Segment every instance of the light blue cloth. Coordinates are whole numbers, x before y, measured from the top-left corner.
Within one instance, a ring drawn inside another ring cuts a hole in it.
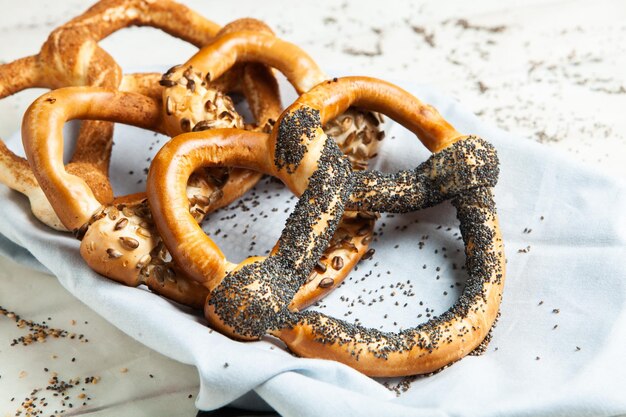
[[[471,356],[434,375],[407,382],[408,390],[398,396],[380,383],[398,384],[399,379],[377,381],[335,362],[295,358],[270,341],[240,343],[208,330],[202,317],[141,289],[127,288],[103,278],[88,269],[78,254],[78,242],[68,234],[53,232],[32,217],[25,198],[0,186],[2,205],[0,250],[22,262],[37,265],[26,253],[8,241],[25,248],[73,294],[127,334],[164,355],[197,367],[202,381],[197,407],[211,410],[234,401],[238,406],[263,407],[263,400],[284,416],[574,416],[605,416],[626,414],[626,186],[572,161],[543,146],[490,127],[449,98],[424,86],[402,85],[438,110],[462,132],[480,135],[495,144],[501,161],[501,177],[495,192],[508,260],[506,284],[500,318],[486,355]],[[417,324],[432,314],[440,314],[457,299],[464,281],[462,247],[452,206],[445,204],[419,213],[382,217],[374,259],[362,262],[349,280],[315,308],[352,321],[357,317],[367,325],[396,330]],[[205,225],[233,262],[271,248],[287,215],[284,211],[296,202],[282,186],[266,179],[241,204],[212,215]],[[158,150],[157,137],[137,129],[117,126],[112,173],[117,192],[132,192],[144,186],[142,167],[136,164]],[[386,172],[413,167],[428,156],[410,133],[390,123],[376,166]],[[14,149],[21,148],[18,137],[9,142]],[[257,213],[257,222],[248,216]]]

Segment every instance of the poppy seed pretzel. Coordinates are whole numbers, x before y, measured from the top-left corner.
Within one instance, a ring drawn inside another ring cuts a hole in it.
[[[205,44],[219,32],[220,27],[184,6],[169,0],[152,1],[148,0],[102,0],[82,14],[56,29],[51,33],[38,54],[20,59],[0,66],[0,99],[28,88],[36,87],[53,89],[68,86],[91,85],[137,92],[149,92],[160,91],[148,82],[159,81],[148,75],[135,74],[123,76],[120,68],[109,54],[98,46],[98,41],[123,28],[130,26],[152,26],[199,47]],[[109,203],[114,198],[107,174],[112,143],[113,124],[100,121],[89,121],[81,125],[75,150],[66,170],[86,180],[100,203]],[[0,143],[0,181],[9,187],[24,194],[29,198],[32,211],[38,219],[53,228],[60,230],[66,230],[43,195],[27,162]],[[279,108],[271,103],[270,108]],[[227,110],[234,115],[234,110]],[[265,68],[263,76],[267,77]]]
[[[145,197],[142,193],[117,198],[111,203],[103,205],[97,200],[89,186],[82,179],[67,172],[63,165],[63,124],[70,119],[95,119],[129,124],[169,135],[163,122],[162,106],[159,100],[138,94],[107,90],[93,87],[66,87],[47,93],[35,101],[26,112],[22,128],[22,135],[27,156],[37,180],[56,213],[67,229],[72,230],[81,241],[81,254],[90,267],[103,275],[130,286],[135,286],[145,283],[153,290],[179,302],[196,307],[201,307],[203,298],[198,298],[194,283],[176,278],[176,267],[169,262],[169,257],[153,225]],[[185,189],[192,204],[187,208],[197,221],[205,214],[229,203],[255,185],[261,174],[247,170],[232,170],[224,176],[206,175],[195,175]]]
[[[433,109],[394,85],[370,78],[347,77],[333,82],[325,82],[303,95],[283,113],[269,140],[265,142],[240,131],[216,130],[204,138],[199,134],[181,135],[163,147],[153,162],[149,175],[148,196],[156,224],[173,256],[186,261],[179,263],[193,279],[209,279],[211,291],[205,306],[205,315],[211,327],[238,339],[250,340],[269,334],[280,338],[297,355],[338,360],[371,376],[397,376],[432,372],[465,356],[481,343],[495,322],[502,294],[505,264],[503,247],[491,191],[498,176],[497,158],[494,148],[482,139],[460,134]],[[431,205],[451,196],[461,222],[461,230],[466,246],[468,281],[460,300],[446,313],[415,328],[396,333],[386,333],[354,325],[314,312],[298,312],[292,301],[330,241],[347,204],[358,204],[362,208],[384,209],[385,203],[375,197],[377,192],[389,196],[399,189],[404,193],[405,210],[399,210],[397,198],[388,205],[396,211],[407,211]],[[222,254],[212,241],[203,234],[185,212],[184,184],[190,172],[201,166],[221,164],[243,166],[276,175],[294,190],[304,190],[272,253],[267,258],[249,258],[237,265],[224,262]],[[407,171],[398,175],[398,185],[388,178],[385,186],[392,185],[391,190],[381,189],[381,174],[374,172],[353,172],[333,141],[320,129],[324,121],[340,113],[351,104],[384,113],[411,130],[434,154],[409,177]]]
[[[460,359],[478,347],[488,335],[498,315],[505,277],[504,249],[492,194],[499,172],[497,155],[493,146],[478,137],[461,135],[431,107],[423,104],[399,88],[377,80],[359,77],[348,77],[333,83],[324,83],[298,99],[279,119],[279,133],[283,123],[306,117],[320,122],[309,122],[301,137],[311,138],[310,132],[349,106],[354,104],[384,113],[416,134],[433,154],[427,161],[413,170],[388,174],[372,171],[354,173],[352,193],[346,202],[346,206],[377,212],[408,212],[435,205],[449,198],[456,209],[466,250],[467,284],[459,300],[445,313],[413,328],[396,333],[384,332],[349,323],[317,312],[295,312],[285,308],[279,309],[279,318],[268,319],[266,332],[278,337],[295,353],[301,356],[337,360],[371,376],[400,376],[429,373],[442,368]],[[236,314],[242,303],[233,305],[233,295],[227,291],[242,282],[227,283],[222,293],[211,301],[219,323],[223,319],[219,312]],[[264,299],[269,289],[275,292],[276,284],[267,282],[276,276],[264,276],[266,281],[256,285],[262,289],[251,298]],[[243,329],[260,333],[262,320],[258,316],[252,327]],[[244,305],[257,306],[252,301],[245,300]]]

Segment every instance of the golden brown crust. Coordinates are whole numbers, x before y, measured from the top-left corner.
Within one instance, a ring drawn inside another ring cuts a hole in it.
[[[271,69],[263,65],[254,63],[244,64],[239,86],[241,93],[246,97],[248,104],[252,111],[255,117],[255,122],[251,129],[269,133],[282,111],[282,104],[280,98],[278,83]]]
[[[56,230],[66,231],[67,230],[63,225],[51,206],[45,195],[41,189],[31,169],[26,160],[17,156],[6,147],[4,143],[0,140],[0,167],[12,167],[9,169],[4,169],[0,168],[0,182],[4,184],[9,184],[11,188],[27,196],[33,213],[37,219]]]
[[[311,109],[317,111],[322,125],[335,118],[352,106],[362,107],[385,114],[413,132],[432,153],[444,149],[459,138],[463,136],[440,115],[436,109],[429,105],[423,103],[418,99],[399,87],[385,81],[368,77],[344,77],[324,82],[313,90],[301,95],[281,116],[281,120],[301,109]]]
[[[154,215],[155,224],[165,244],[176,263],[193,279],[206,285],[210,288],[215,280],[219,280],[234,265],[227,261],[219,248],[202,230],[187,209],[189,204],[185,186],[192,172],[202,167],[217,166],[243,167],[266,173],[272,162],[265,160],[269,154],[266,149],[268,136],[264,134],[234,129],[217,129],[204,132],[195,132],[179,135],[163,147],[154,159],[149,172],[147,183],[148,198]]]
[[[277,69],[283,73],[300,94],[309,90],[314,86],[328,78],[311,58],[301,49],[295,45],[276,37],[270,33],[251,30],[240,30],[236,32],[222,34],[205,46],[182,66],[171,73],[173,79],[180,78],[185,70],[191,67],[196,71],[200,72],[202,78],[216,79],[220,77],[237,63],[250,62],[257,62]]]
[[[255,120],[254,125],[245,128],[249,130],[257,130],[268,133],[282,111],[282,105],[277,81],[270,67],[255,63],[235,65],[221,77],[214,76],[218,82],[225,78],[231,80],[227,88],[221,88],[225,91],[239,92],[245,96]],[[241,31],[251,31],[257,33],[262,33],[273,36],[275,34],[270,27],[263,22],[252,18],[241,18],[226,25],[217,33],[216,38]]]
[[[122,81],[119,88],[120,91],[131,92],[146,96],[158,101],[161,102],[162,88],[159,84],[162,74],[158,73],[134,73],[132,74],[124,74]]]
[[[45,87],[42,80],[42,75],[39,70],[38,61],[38,56],[28,56],[0,66],[0,98],[4,98],[26,89],[30,88]]]
[[[243,120],[237,112],[231,99],[224,91],[219,90],[208,84],[194,71],[186,71],[185,76],[174,82],[165,75],[161,83],[168,86],[163,92],[163,109],[168,132],[186,132],[218,128],[243,128]]]
[[[245,30],[258,33],[266,33],[270,35],[274,35],[273,30],[264,22],[257,19],[251,18],[241,18],[229,23],[222,27],[216,35],[218,37],[223,35],[228,34],[239,32]],[[206,45],[202,45],[202,47]]]

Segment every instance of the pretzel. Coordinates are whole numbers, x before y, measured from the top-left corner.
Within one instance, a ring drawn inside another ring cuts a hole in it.
[[[242,63],[260,63],[277,69],[283,73],[300,95],[319,83],[330,79],[307,53],[295,45],[280,39],[270,33],[251,27],[222,32],[193,56],[184,64],[173,68],[164,75],[161,83],[166,87],[163,92],[163,100],[170,103],[170,111],[167,112],[166,123],[171,126],[178,126],[184,119],[187,132],[203,125],[207,113],[211,116],[211,108],[202,91],[196,88],[200,83],[220,78],[233,67]],[[384,138],[384,133],[378,129],[382,119],[378,114],[353,109],[348,109],[333,120],[329,120],[326,128],[350,160],[356,169],[366,169],[367,161],[376,155],[379,141]],[[192,85],[196,91],[182,87]],[[273,125],[275,120],[268,119],[268,125]]]
[[[193,132],[180,135],[169,142],[156,156],[149,171],[147,189],[151,210],[159,215],[152,218],[176,264],[192,279],[211,290],[231,271],[238,266],[227,260],[222,252],[204,232],[188,213],[188,199],[181,185],[195,169],[205,166],[240,166],[277,176],[297,195],[303,193],[295,177],[299,175],[273,169],[270,162],[272,153],[268,147],[270,135],[235,129],[216,129],[205,132]],[[342,228],[334,235],[334,242],[325,253],[321,261],[315,263],[315,271],[309,271],[301,290],[294,299],[294,308],[298,309],[306,307],[338,285],[367,249],[376,216],[367,213],[353,212],[347,215]],[[255,256],[254,260],[263,259]]]
[[[97,42],[116,31],[129,26],[152,26],[200,47],[219,33],[220,27],[184,6],[169,0],[154,1],[142,0],[102,0],[82,14],[52,32],[37,55],[26,57],[0,66],[0,99],[28,88],[36,87],[53,89],[68,86],[91,85],[140,92],[153,96],[161,92],[157,87],[158,78],[150,74],[143,75],[137,74],[123,76],[120,68],[110,55],[98,46]],[[99,203],[110,203],[114,198],[107,174],[111,150],[113,125],[99,121],[89,121],[81,126],[74,154],[67,168],[68,172],[78,175],[88,183]],[[27,162],[13,153],[0,140],[0,182],[28,196],[34,215],[47,225],[59,230],[65,229],[44,197]],[[250,73],[245,74],[248,80],[247,93],[253,92],[256,102],[259,96],[271,100],[268,94],[273,92],[278,97],[275,83],[265,68],[257,67]],[[273,100],[257,113],[265,119],[269,117],[267,113],[281,106]],[[249,19],[243,19],[233,25],[239,29],[259,29],[260,24],[252,25]],[[235,115],[234,109],[226,103],[227,114]],[[230,89],[241,90],[241,86],[230,83]],[[254,92],[254,88],[264,88],[269,91]],[[260,109],[259,103],[251,103],[252,108]]]
[[[219,130],[181,135],[164,146],[153,161],[148,178],[148,196],[156,225],[179,265],[194,279],[207,282],[211,292],[205,305],[205,316],[212,327],[236,339],[251,340],[267,334],[280,338],[293,353],[303,356],[338,360],[370,376],[397,376],[432,372],[460,359],[478,346],[490,331],[498,313],[504,281],[504,252],[491,190],[498,178],[497,157],[492,146],[480,138],[460,134],[431,107],[424,104],[400,88],[382,81],[363,77],[346,77],[333,82],[325,82],[303,95],[284,112],[270,136],[233,130]],[[412,329],[393,334],[347,323],[316,312],[300,312],[292,300],[315,266],[337,226],[346,206],[381,211],[406,212],[433,205],[450,197],[456,208],[465,245],[469,278],[464,292],[458,302],[444,314]],[[266,258],[248,258],[236,266],[225,261],[219,249],[199,228],[186,212],[184,185],[191,172],[200,166],[242,166],[275,175],[301,196],[271,254]],[[411,130],[434,155],[414,170],[388,174],[377,172],[354,172],[333,141],[324,134],[321,126],[352,104],[384,113]]]
[[[181,303],[197,307],[202,305],[203,298],[198,296],[195,283],[173,278],[177,267],[167,262],[169,256],[153,226],[144,193],[116,198],[112,203],[102,205],[84,180],[66,171],[63,165],[63,126],[66,121],[74,119],[94,119],[129,124],[161,133],[168,134],[163,118],[160,100],[137,94],[92,87],[68,87],[55,90],[40,97],[27,109],[22,127],[22,134],[25,150],[37,181],[63,225],[81,239],[81,254],[90,267],[105,276],[131,286],[145,284],[154,291]],[[197,175],[185,187],[192,203],[187,209],[197,220],[205,214],[229,203],[253,186],[262,175],[248,170],[233,170],[223,176]]]

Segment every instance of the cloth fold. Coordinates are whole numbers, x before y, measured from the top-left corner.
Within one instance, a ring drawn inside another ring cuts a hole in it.
[[[208,329],[200,312],[194,312],[139,288],[128,288],[101,277],[86,266],[78,253],[79,242],[70,235],[52,231],[32,217],[26,198],[0,186],[3,214],[0,218],[0,251],[20,262],[53,273],[67,289],[117,327],[140,342],[169,357],[198,367],[201,384],[197,407],[210,410],[234,402],[239,406],[263,407],[265,402],[285,416],[341,415],[346,416],[460,416],[617,415],[626,413],[626,187],[623,182],[577,164],[544,146],[514,136],[487,125],[450,98],[426,86],[399,84],[436,108],[461,132],[476,134],[491,142],[499,153],[501,175],[495,193],[508,261],[502,312],[485,355],[470,356],[432,376],[374,380],[336,362],[292,357],[273,339],[241,344]],[[464,257],[454,210],[448,202],[436,207],[405,215],[383,214],[377,225],[374,258],[361,262],[342,286],[312,308],[361,324],[395,331],[413,326],[445,311],[458,297],[464,285]],[[271,248],[296,200],[282,185],[268,177],[238,202],[209,216],[203,227],[234,262],[253,254],[263,255]],[[119,194],[137,191],[145,186],[145,175],[137,161],[147,161],[167,138],[117,124],[112,166],[114,190]],[[374,167],[387,172],[413,168],[429,155],[409,132],[391,121]],[[12,149],[22,149],[17,135],[7,142]],[[285,95],[283,102],[290,103],[294,96]]]

